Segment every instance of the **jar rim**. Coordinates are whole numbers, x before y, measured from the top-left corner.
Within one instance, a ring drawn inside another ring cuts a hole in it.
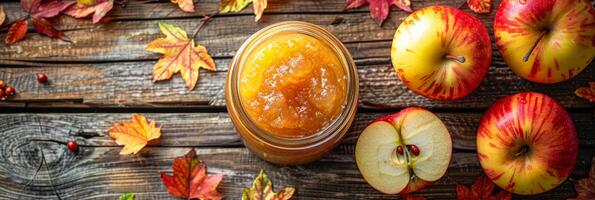
[[[236,126],[241,126],[249,131],[253,135],[255,139],[270,146],[281,149],[308,148],[325,142],[333,138],[334,134],[345,134],[346,132],[340,130],[349,128],[354,118],[357,106],[357,101],[359,93],[359,79],[355,65],[349,52],[342,42],[331,33],[322,27],[307,22],[293,21],[286,21],[270,25],[256,32],[247,39],[238,50],[231,61],[228,72],[226,84],[226,93],[227,107],[232,120]],[[243,64],[250,53],[260,46],[265,40],[274,36],[285,32],[289,32],[307,35],[313,37],[327,45],[332,49],[339,60],[346,76],[347,84],[346,97],[343,110],[329,123],[321,128],[313,134],[303,137],[285,137],[276,135],[268,132],[257,126],[244,109],[239,96],[239,79]]]

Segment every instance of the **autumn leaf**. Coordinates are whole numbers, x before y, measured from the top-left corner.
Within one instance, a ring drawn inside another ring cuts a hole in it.
[[[55,1],[50,1],[46,3],[42,4],[37,7],[33,8],[31,13],[34,17],[43,18],[49,18],[54,17],[58,15],[64,10],[75,3],[77,2],[73,1],[59,1],[53,0]]]
[[[347,3],[346,8],[347,9],[359,8],[369,2],[369,8],[371,17],[380,25],[387,17],[390,10],[390,5],[394,5],[407,12],[412,12],[410,5],[410,0],[347,0],[346,3]]]
[[[23,19],[19,19],[14,22],[9,29],[7,35],[4,41],[8,44],[13,44],[17,42],[22,40],[25,36],[27,32],[28,21],[27,23],[27,21]]]
[[[197,82],[199,74],[199,69],[202,68],[212,71],[216,70],[214,61],[208,53],[207,49],[203,46],[195,44],[194,40],[189,38],[184,30],[172,24],[166,23],[159,23],[160,30],[166,37],[157,39],[148,44],[144,50],[164,54],[164,56],[154,65],[153,72],[153,80],[156,81],[166,80],[171,78],[174,73],[181,72],[182,78],[186,83],[187,88],[191,90],[194,88]]]
[[[172,3],[177,4],[180,8],[182,10],[186,12],[194,12],[194,5],[193,0],[170,0]]]
[[[119,200],[134,200],[134,193],[125,193],[127,194],[122,194],[119,198]]]
[[[591,200],[595,199],[595,157],[593,157],[591,164],[591,168],[589,173],[589,177],[585,178],[579,180],[574,183],[575,189],[578,194],[577,197],[573,198],[569,198],[568,200]]]
[[[295,191],[295,188],[291,187],[287,187],[276,193],[273,190],[273,186],[271,181],[267,175],[266,175],[262,169],[259,174],[255,179],[253,183],[251,188],[244,188],[242,196],[242,200],[285,200],[290,199]]]
[[[66,38],[65,39],[64,33],[54,28],[50,22],[44,18],[36,17],[37,16],[32,16],[32,23],[35,30],[35,31],[39,33],[47,36],[51,38],[59,38],[66,41],[70,41],[70,39]]]
[[[5,15],[4,9],[2,5],[0,5],[0,24],[1,26],[4,22],[6,18],[6,13]]]
[[[120,155],[135,154],[139,151],[151,140],[159,138],[161,134],[161,128],[157,128],[153,120],[149,123],[146,118],[142,115],[138,114],[132,114],[132,120],[128,121],[124,121],[120,123],[117,123],[112,127],[108,130],[110,137],[115,138],[117,145],[124,145],[124,148],[120,151]]]
[[[161,178],[169,193],[174,196],[183,198],[192,199],[196,198],[204,200],[209,199],[217,200],[222,198],[221,194],[216,190],[218,185],[223,178],[223,174],[206,175],[206,164],[203,162],[198,160],[195,150],[193,149],[182,157],[175,158],[173,164],[173,176],[168,175],[165,173],[161,173]]]
[[[114,0],[77,0],[76,4],[75,4],[62,12],[75,18],[83,18],[93,14],[92,21],[93,23],[97,23],[113,8]]]
[[[589,100],[589,102],[595,102],[595,82],[589,82],[590,87],[581,87],[576,90],[575,89],[575,94],[579,97]]]
[[[492,192],[495,187],[494,183],[485,175],[482,175],[477,178],[473,184],[470,189],[463,185],[457,183],[456,187],[457,197],[458,200],[476,200],[480,199],[485,200],[509,200],[512,198],[512,194],[506,191],[499,192],[496,196],[492,196]]]
[[[248,4],[252,2],[253,4],[253,9],[256,16],[254,21],[258,21],[261,17],[264,11],[265,8],[266,10],[268,0],[221,0],[220,6],[219,9],[221,13],[236,12],[238,12],[245,8]]]
[[[486,14],[491,12],[492,8],[492,0],[467,0],[467,3],[472,11],[479,14]]]

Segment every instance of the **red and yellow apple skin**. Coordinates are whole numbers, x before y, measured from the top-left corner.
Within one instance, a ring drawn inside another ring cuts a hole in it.
[[[590,64],[595,56],[595,11],[588,0],[529,0],[525,1],[513,0],[502,0],[494,20],[495,42],[507,65],[517,74],[523,78],[536,83],[551,84],[563,81],[574,77]],[[527,61],[523,60],[528,54]]]
[[[375,120],[366,127],[358,139],[355,151],[355,157],[357,165],[364,179],[375,189],[387,194],[406,194],[421,190],[444,175],[450,162],[452,150],[452,141],[447,128],[439,118],[429,111],[418,107],[409,107],[399,112],[381,117]],[[419,150],[417,155],[409,148],[414,144]],[[404,147],[402,155],[396,152],[398,146]]]
[[[553,99],[543,94],[534,92],[524,92],[502,98],[489,108],[481,120],[476,139],[478,155],[481,165],[489,178],[498,186],[510,192],[523,195],[538,194],[549,190],[561,184],[573,171],[578,155],[578,139],[575,127],[569,115],[560,104]]]
[[[450,100],[462,98],[470,93],[478,86],[485,75],[491,62],[492,50],[488,33],[482,23],[476,18],[456,8],[447,6],[431,6],[416,11],[407,17],[397,29],[392,43],[391,58],[393,66],[397,74],[407,87],[416,93],[429,98],[439,100]]]

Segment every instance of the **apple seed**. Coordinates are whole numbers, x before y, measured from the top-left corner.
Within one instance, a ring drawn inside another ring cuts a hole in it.
[[[412,154],[416,156],[418,156],[420,153],[420,149],[415,145],[410,145],[410,149]]]

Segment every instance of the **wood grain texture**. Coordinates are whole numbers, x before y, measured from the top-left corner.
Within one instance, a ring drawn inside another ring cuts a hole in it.
[[[70,140],[76,140],[80,145],[94,147],[113,147],[118,145],[107,135],[107,130],[114,124],[123,120],[129,120],[132,115],[125,113],[84,113],[76,114],[60,113],[58,114],[0,114],[0,137],[2,144],[25,145],[21,142],[44,140],[51,140],[58,143],[65,144]],[[242,146],[240,138],[235,131],[232,123],[227,113],[145,113],[147,119],[156,120],[157,125],[162,126],[162,136],[160,140],[152,143],[148,146],[165,147],[186,147],[190,146],[213,147],[238,147]],[[452,136],[454,150],[474,150],[476,130],[482,115],[478,113],[447,113],[441,112],[437,114],[447,126]],[[571,116],[576,126],[580,141],[580,147],[595,147],[595,127],[591,126],[595,123],[595,119],[592,114],[580,113],[575,113]],[[347,135],[343,140],[343,144],[355,144],[360,133],[370,122],[379,117],[389,113],[358,113]],[[37,134],[41,130],[43,135]]]
[[[198,83],[195,89],[191,91],[187,90],[180,75],[174,75],[170,81],[164,81],[153,83],[151,72],[154,61],[82,64],[54,64],[34,65],[34,67],[20,66],[14,64],[7,68],[0,68],[0,79],[5,80],[16,88],[18,94],[5,101],[0,102],[0,106],[10,103],[24,103],[23,106],[34,107],[49,107],[53,106],[70,107],[168,107],[175,108],[184,107],[225,106],[224,86],[226,75],[226,70],[230,59],[216,59],[220,71],[212,72],[201,70]],[[523,80],[509,69],[492,67],[478,88],[465,98],[454,101],[435,101],[416,94],[407,88],[397,76],[389,63],[378,63],[363,61],[357,63],[360,80],[360,96],[359,103],[361,107],[380,109],[391,108],[401,108],[414,105],[432,108],[442,108],[485,109],[498,99],[508,95],[526,91],[535,91],[544,93],[552,97],[567,108],[593,109],[593,104],[574,95],[574,90],[579,87],[587,86],[587,82],[594,79],[593,70],[589,68],[571,80],[553,85],[540,85]],[[36,80],[37,72],[44,72],[49,78],[49,84],[39,84]]]
[[[63,144],[47,141],[31,141],[24,145],[3,145],[0,151],[4,161],[0,165],[0,199],[56,199],[49,180],[50,176],[57,193],[64,199],[115,199],[120,193],[135,192],[137,199],[175,199],[168,195],[159,178],[159,172],[171,172],[172,157],[184,155],[190,148],[150,147],[141,151],[139,155],[131,156],[118,156],[119,147],[90,148],[81,146],[78,153],[69,152]],[[280,167],[269,164],[257,158],[245,148],[198,148],[198,158],[208,163],[208,173],[224,173],[225,175],[219,189],[227,199],[239,199],[243,186],[250,186],[253,177],[263,168],[272,178],[277,189],[283,186],[296,186],[297,192],[294,199],[381,199],[396,198],[396,196],[383,195],[372,188],[363,180],[354,162],[354,145],[342,145],[320,160],[310,164],[291,167]],[[455,183],[470,184],[482,172],[475,153],[456,152],[453,156],[446,175],[442,178],[417,194],[433,199],[456,199]],[[514,199],[565,199],[576,195],[570,180],[550,191],[540,195],[517,197]],[[589,163],[593,155],[593,149],[583,149],[580,153],[576,168],[570,179],[578,179],[586,176]],[[44,153],[48,167],[40,172],[30,186],[24,187],[31,180],[41,159],[41,150]]]

